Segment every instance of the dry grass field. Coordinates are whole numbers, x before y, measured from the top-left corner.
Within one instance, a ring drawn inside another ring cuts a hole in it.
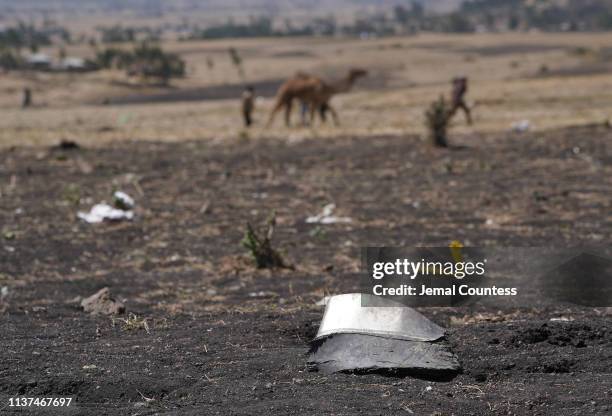
[[[310,38],[169,42],[164,45],[168,50],[180,53],[187,61],[189,75],[167,87],[144,86],[121,73],[108,71],[89,74],[5,74],[0,79],[0,142],[3,146],[47,144],[63,139],[72,139],[89,144],[98,144],[114,140],[168,140],[234,138],[242,136],[238,97],[245,82],[260,87],[255,126],[248,134],[252,138],[273,136],[290,140],[332,136],[422,133],[424,107],[441,94],[449,94],[451,77],[462,74],[470,77],[469,103],[475,106],[475,125],[468,128],[459,116],[455,121],[455,131],[462,133],[482,133],[508,130],[514,121],[529,120],[535,130],[605,122],[612,116],[612,38],[606,34],[533,34],[429,35],[366,40]],[[343,123],[341,127],[324,126],[285,129],[279,117],[273,129],[264,129],[264,124],[276,86],[299,69],[335,79],[350,67],[362,67],[370,72],[369,77],[360,81],[352,93],[333,98]],[[33,86],[35,108],[24,112],[19,108],[21,88],[26,85]],[[227,50],[234,46],[243,58],[246,77],[244,83],[231,63]],[[67,50],[70,55],[86,56],[92,53],[89,47],[80,46]],[[209,57],[215,62],[212,70],[205,64]]]

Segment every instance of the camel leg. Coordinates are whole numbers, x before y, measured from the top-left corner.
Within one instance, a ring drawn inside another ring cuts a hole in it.
[[[462,101],[460,104],[460,107],[464,112],[466,119],[468,125],[472,125],[472,120],[471,113],[470,109],[465,102]]]
[[[326,112],[328,111],[328,105],[327,103],[320,105],[318,112],[319,110],[319,115],[322,123],[325,124],[327,120]]]
[[[301,100],[300,103],[300,113],[302,126],[307,126],[308,124],[307,118],[309,111],[309,104],[305,101]]]
[[[327,104],[327,108],[330,113],[331,113],[334,123],[336,127],[340,126],[339,118],[337,113],[336,111],[331,105]]]
[[[273,109],[270,114],[268,121],[266,124],[266,128],[269,128],[272,124],[276,115],[280,110],[283,106],[283,102],[282,101],[278,101],[275,105]]]
[[[319,106],[312,103],[310,103],[309,106],[309,122],[311,127],[314,127],[315,119],[316,112],[319,107]]]

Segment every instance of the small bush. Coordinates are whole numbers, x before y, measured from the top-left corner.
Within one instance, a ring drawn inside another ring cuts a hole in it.
[[[292,268],[294,267],[285,262],[279,252],[272,247],[272,242],[271,242],[276,222],[275,213],[273,212],[268,220],[266,232],[261,235],[254,230],[250,223],[247,223],[247,230],[241,244],[248,249],[258,268]]]
[[[129,75],[147,78],[159,78],[166,84],[171,78],[182,77],[186,74],[185,62],[176,54],[166,52],[158,45],[147,42],[142,42],[135,45],[133,50],[129,51],[118,48],[107,48],[96,51],[96,64],[102,68],[114,68],[125,69]]]
[[[4,50],[0,50],[0,68],[7,70],[14,70],[23,67],[23,60],[20,55],[10,50],[6,49]]]
[[[449,107],[446,102],[443,96],[440,96],[439,99],[433,102],[425,113],[426,121],[426,126],[430,137],[434,144],[439,147],[448,147],[447,132],[451,116]]]

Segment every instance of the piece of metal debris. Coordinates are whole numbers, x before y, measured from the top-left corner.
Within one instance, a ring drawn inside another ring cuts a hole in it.
[[[522,120],[512,123],[511,127],[512,131],[522,133],[529,131],[531,128],[531,124],[530,120]]]
[[[114,207],[104,202],[94,205],[89,212],[78,212],[77,217],[84,221],[92,224],[96,223],[100,223],[104,221],[111,221],[132,220],[134,216],[133,210],[135,203],[132,197],[121,191],[116,191],[113,195],[113,199]]]
[[[355,293],[333,296],[328,298],[325,312],[315,340],[321,339],[334,334],[345,333],[352,333],[379,336],[398,339],[416,341],[436,341],[444,336],[444,329],[432,322],[415,310],[392,301],[375,296]],[[362,305],[370,305],[373,307],[362,307]]]
[[[389,371],[399,373],[404,371],[432,376],[454,374],[461,368],[457,357],[452,353],[448,344],[444,338],[444,329],[435,324],[413,309],[388,300],[365,294],[345,294],[330,297],[327,302],[325,313],[317,335],[313,341],[308,364],[311,369],[327,373],[347,371],[357,372]]]
[[[445,343],[437,343],[401,340],[358,334],[337,334],[327,338],[314,348],[309,360],[309,365],[314,365],[320,371],[327,373],[346,371],[408,370],[416,372],[436,371],[441,372],[457,372],[460,368],[457,358],[449,349]]]
[[[347,223],[351,223],[352,219],[348,217],[342,217],[334,216],[333,213],[335,211],[336,205],[332,203],[325,206],[320,214],[313,216],[311,216],[306,219],[306,223],[313,224],[321,224],[328,225],[326,224]]]

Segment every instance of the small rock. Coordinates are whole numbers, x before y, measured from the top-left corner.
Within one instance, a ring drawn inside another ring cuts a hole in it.
[[[74,141],[70,140],[62,139],[59,144],[57,144],[54,148],[54,149],[59,150],[76,150],[80,148],[80,146]]]
[[[93,315],[108,315],[121,314],[125,312],[125,307],[123,303],[114,299],[111,295],[108,287],[106,287],[97,292],[93,295],[84,299],[81,303],[83,310]]]
[[[484,373],[482,373],[478,372],[480,373],[475,373],[473,376],[475,381],[480,382],[485,382],[487,379],[487,375]]]

